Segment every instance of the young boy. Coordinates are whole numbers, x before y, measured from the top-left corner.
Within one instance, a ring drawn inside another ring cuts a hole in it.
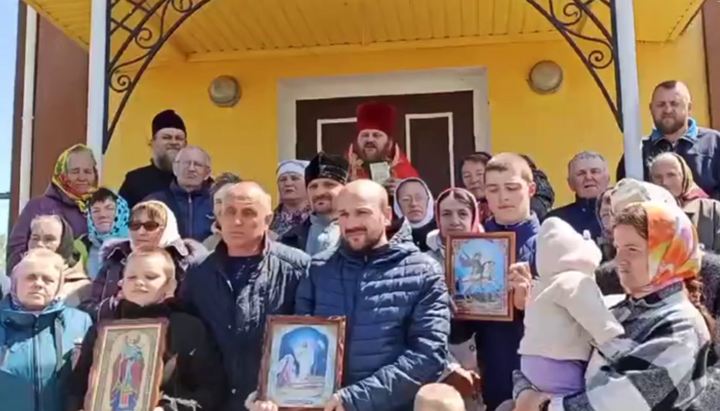
[[[512,266],[510,275],[511,283],[528,284],[519,277],[529,276],[529,271],[534,272],[534,256],[536,248],[536,239],[540,226],[537,217],[531,210],[530,201],[536,190],[531,168],[525,159],[515,153],[503,153],[495,156],[488,163],[485,170],[485,194],[492,217],[484,223],[485,232],[515,232],[515,252],[516,264]],[[516,308],[513,322],[476,321],[454,324],[450,343],[458,343],[475,333],[478,361],[483,372],[482,379],[482,396],[488,410],[493,411],[506,400],[512,399],[512,372],[520,367],[518,351],[520,341],[523,335],[523,313],[527,288],[515,289],[513,302]]]
[[[452,387],[448,385],[439,383],[424,385],[416,395],[414,405],[414,411],[465,411],[465,404],[460,394]]]
[[[163,397],[152,411],[176,410],[180,411],[201,410],[216,410],[225,398],[226,382],[221,359],[209,334],[200,320],[181,311],[173,300],[176,286],[174,262],[169,253],[161,248],[150,251],[135,251],[127,257],[121,288],[123,298],[112,311],[107,311],[108,317],[99,319],[105,321],[125,319],[166,319],[168,323],[166,338],[166,350],[163,357],[165,363],[160,389]],[[79,359],[73,371],[71,388],[66,409],[71,411],[83,409],[83,400],[86,394],[89,375],[92,367],[94,346],[98,336],[97,326],[93,326],[83,342]]]

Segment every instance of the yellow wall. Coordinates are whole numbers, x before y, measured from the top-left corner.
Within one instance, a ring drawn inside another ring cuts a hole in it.
[[[565,183],[567,161],[578,151],[591,150],[604,153],[612,164],[613,172],[622,150],[621,134],[599,90],[582,64],[565,42],[490,45],[439,49],[392,51],[339,55],[254,59],[230,62],[187,64],[170,68],[158,67],[147,72],[133,95],[116,132],[105,159],[105,184],[118,187],[126,171],[146,164],[151,155],[147,144],[150,134],[150,122],[155,113],[166,108],[176,109],[186,121],[191,143],[201,145],[212,154],[214,172],[235,171],[245,178],[257,180],[274,193],[274,175],[277,158],[276,85],[279,78],[369,73],[444,67],[483,66],[488,67],[491,120],[491,144],[493,151],[520,151],[530,154],[549,175],[558,195],[555,204],[560,205],[572,199]],[[701,18],[696,18],[683,36],[672,44],[639,44],[638,51],[643,120],[643,131],[649,134],[652,124],[647,107],[652,88],[660,81],[672,78],[687,82],[693,94],[696,117],[702,125],[709,123]],[[534,63],[546,59],[554,60],[564,68],[565,81],[560,91],[552,95],[540,96],[531,91],[526,82],[527,73]],[[238,78],[243,88],[242,101],[234,108],[216,108],[207,97],[207,86],[214,77],[224,73]]]

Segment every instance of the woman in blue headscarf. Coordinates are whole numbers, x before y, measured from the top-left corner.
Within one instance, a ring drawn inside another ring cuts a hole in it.
[[[107,188],[102,187],[95,191],[89,201],[87,214],[88,234],[79,238],[76,242],[76,247],[81,253],[86,264],[87,275],[92,279],[96,277],[102,264],[100,252],[103,242],[109,239],[123,239],[129,237],[128,228],[130,212],[128,204],[124,199]]]

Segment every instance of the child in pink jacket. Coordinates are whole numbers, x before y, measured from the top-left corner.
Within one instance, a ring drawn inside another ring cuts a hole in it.
[[[538,234],[536,261],[539,280],[533,288],[530,305],[526,308],[524,321],[525,333],[520,345],[521,371],[540,391],[552,394],[565,395],[575,393],[584,389],[584,373],[594,344],[604,353],[611,356],[617,355],[622,345],[616,338],[623,335],[624,329],[605,305],[602,295],[595,281],[594,273],[603,256],[593,241],[576,232],[570,225],[558,218],[548,218],[542,225]]]

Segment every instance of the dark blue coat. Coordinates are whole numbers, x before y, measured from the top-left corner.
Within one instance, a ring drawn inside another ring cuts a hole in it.
[[[664,152],[674,151],[685,159],[692,173],[694,181],[713,199],[720,200],[720,131],[699,127],[694,119],[690,119],[688,131],[674,146],[655,130],[649,138],[642,141],[642,155],[644,166],[644,174],[646,182],[650,180],[649,165],[654,157]],[[617,181],[625,177],[624,157],[620,161],[617,170]]]
[[[515,310],[513,322],[472,321],[464,322],[453,322],[452,343],[465,342],[474,332],[477,350],[478,362],[483,369],[482,388],[483,399],[489,410],[493,410],[504,401],[512,398],[513,383],[512,378],[512,372],[520,368],[520,358],[518,354],[519,345],[523,335],[524,329],[523,321],[524,317],[522,311]],[[534,276],[535,274],[535,256],[537,236],[540,226],[537,218],[534,213],[529,220],[512,226],[503,226],[490,219],[484,225],[486,232],[514,232],[516,237],[516,262],[529,262]]]
[[[578,233],[582,234],[585,230],[589,231],[594,240],[598,239],[602,234],[599,220],[597,219],[596,206],[597,201],[595,198],[589,199],[576,198],[575,202],[566,205],[550,212],[546,217],[557,217],[563,220],[572,226]]]
[[[190,269],[187,273],[180,294],[181,298],[192,312],[203,320],[215,339],[221,351],[231,391],[226,410],[244,410],[244,402],[249,394],[257,389],[267,315],[292,315],[295,311],[295,297],[300,279],[306,276],[310,258],[302,252],[273,241],[266,241],[263,253],[263,259],[245,287],[240,290],[234,290],[230,279],[235,273],[226,273],[227,247],[222,240],[215,250],[199,265]]]
[[[434,382],[439,378],[447,361],[450,312],[448,292],[440,265],[423,253],[413,244],[409,225],[405,225],[393,238],[389,244],[368,254],[357,254],[343,247],[321,253],[313,257],[309,277],[300,283],[297,298],[296,313],[302,315],[347,316],[347,328],[343,374],[343,387],[339,392],[346,411],[388,411],[411,410],[414,396],[423,384]]]
[[[211,228],[215,220],[213,210],[213,199],[209,189],[210,184],[206,182],[201,189],[190,193],[178,186],[176,182],[172,182],[169,188],[149,195],[145,200],[156,200],[164,203],[173,211],[178,223],[178,229],[182,239],[190,238],[202,242],[212,234]]]

